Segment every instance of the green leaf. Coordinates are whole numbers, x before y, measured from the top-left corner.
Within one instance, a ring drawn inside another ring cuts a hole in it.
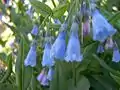
[[[52,10],[49,6],[44,3],[37,0],[30,0],[30,2],[37,12],[44,16],[47,16],[52,14]]]
[[[32,68],[30,67],[25,67],[24,65],[24,61],[28,52],[28,47],[29,47],[24,36],[22,35],[21,34],[21,39],[20,43],[19,50],[17,58],[16,65],[15,70],[16,68],[16,82],[19,90],[26,90],[30,83],[32,75]]]
[[[37,84],[36,76],[33,75],[32,77],[31,86],[31,90],[36,90]]]
[[[116,20],[117,22],[120,17],[120,12],[117,12],[117,13],[110,17],[109,20],[110,23],[115,24],[116,22]]]
[[[102,75],[93,75],[94,78],[107,90],[118,90],[116,86],[116,84],[115,86],[113,79],[112,81],[107,77],[109,76],[106,77]]]
[[[17,87],[11,84],[4,83],[0,83],[0,90],[17,90]]]
[[[1,83],[5,82],[5,80],[7,80],[10,76],[12,72],[12,63],[13,57],[12,59],[12,54],[10,54],[7,58],[8,64],[8,68],[6,73],[0,82]]]
[[[53,9],[53,16],[54,18],[58,18],[64,15],[64,14],[68,7],[68,3],[64,4],[62,4]]]
[[[95,53],[96,53],[98,45],[98,42],[93,42],[93,43],[85,47],[83,54],[85,58],[90,56],[90,58],[92,54]]]
[[[22,81],[24,84],[24,90],[28,90],[27,89],[30,84],[32,76],[32,67],[24,67],[24,80]]]
[[[55,74],[50,86],[50,90],[67,90],[68,85],[67,84],[67,78],[65,77],[65,73],[63,68],[65,68],[65,65],[64,67],[60,65],[62,64],[60,62],[56,62],[56,67],[55,65],[56,70],[55,68]]]
[[[105,60],[100,59],[97,55],[93,54],[93,56],[97,61],[98,59],[98,61],[103,68],[105,68],[105,69],[119,77],[120,77],[120,73],[116,71],[107,65],[104,61]]]
[[[79,79],[78,84],[77,82],[77,86],[74,86],[73,81],[72,79],[68,81],[69,83],[69,89],[67,90],[89,90],[90,86],[89,80],[84,76],[81,76]]]
[[[117,76],[111,73],[110,72],[110,76],[120,85],[120,77]]]

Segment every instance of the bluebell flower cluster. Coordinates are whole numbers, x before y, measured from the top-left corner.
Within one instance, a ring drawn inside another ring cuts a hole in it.
[[[71,62],[75,61],[80,62],[81,61],[83,57],[81,53],[80,46],[80,44],[78,36],[78,30],[79,28],[78,23],[74,22],[73,22],[71,27],[71,31],[70,38],[68,42],[68,46],[67,47],[65,59],[67,62]]]
[[[37,57],[36,52],[36,45],[33,44],[30,49],[26,58],[24,62],[24,65],[27,66],[35,67],[36,65],[36,55]]]
[[[93,12],[92,17],[92,21],[93,35],[93,40],[103,42],[110,36],[114,35],[116,33],[116,29],[113,28],[112,25],[109,24],[107,20],[103,17],[97,9]]]
[[[45,45],[44,51],[43,55],[42,62],[41,62],[43,67],[47,66],[48,67],[52,67],[54,64],[54,60],[50,55],[51,45],[48,41]]]
[[[36,36],[38,33],[38,26],[36,25],[34,25],[32,30],[31,33]]]

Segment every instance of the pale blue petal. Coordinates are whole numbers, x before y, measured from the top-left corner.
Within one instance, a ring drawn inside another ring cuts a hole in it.
[[[54,69],[53,68],[49,68],[48,75],[47,76],[48,80],[52,81],[54,73]]]
[[[54,58],[59,59],[63,60],[65,55],[66,43],[65,39],[66,33],[67,32],[63,31],[61,32],[60,32],[57,38],[52,46],[51,51],[51,57],[56,57]]]
[[[36,25],[35,24],[31,32],[33,35],[37,35],[38,33],[38,26]]]
[[[112,62],[113,61],[114,62],[119,62],[120,60],[120,53],[118,49],[114,49],[113,54]]]
[[[104,51],[104,47],[101,45],[99,45],[97,51],[97,53],[103,53]]]
[[[45,75],[42,80],[41,83],[41,85],[46,86],[50,85],[49,84],[49,82],[46,75]]]
[[[50,43],[46,43],[43,55],[42,62],[42,66],[45,67],[45,66],[50,67],[54,65],[54,59],[50,56],[51,44]]]
[[[30,65],[32,67],[36,66],[36,46],[35,45],[31,46],[31,47],[25,60],[24,63],[25,66],[29,66]]]
[[[93,39],[96,40],[101,41],[102,42],[106,40],[108,36],[111,36],[116,33],[116,29],[113,28],[112,25],[110,25],[106,19],[100,14],[98,10],[95,10],[92,16],[94,16],[92,18],[93,32]]]
[[[72,61],[70,62],[76,61],[80,62],[81,61],[83,57],[81,53],[80,46],[80,44],[78,36],[78,24],[77,23],[73,23],[71,27],[71,29],[72,33],[71,33],[70,37],[67,48],[65,59],[67,62]]]

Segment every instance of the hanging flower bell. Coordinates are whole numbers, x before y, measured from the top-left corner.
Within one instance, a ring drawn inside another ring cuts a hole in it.
[[[112,39],[113,38],[108,38],[106,42],[105,47],[107,49],[112,49],[114,47],[114,43]]]
[[[120,62],[120,51],[119,50],[116,42],[114,42],[113,54],[112,61],[117,63]]]
[[[49,82],[47,78],[46,70],[44,68],[38,76],[37,79],[40,83],[40,84],[44,86],[48,86],[49,84]]]
[[[74,22],[73,21],[71,28],[71,32],[70,37],[67,48],[65,59],[67,62],[71,62],[75,61],[80,62],[81,61],[83,57],[81,53],[80,44],[78,36],[78,30],[79,28],[78,23]]]
[[[116,33],[116,29],[113,28],[112,25],[109,24],[107,20],[103,17],[97,9],[93,12],[92,17],[92,21],[93,35],[93,40],[103,42],[110,36],[114,35]]]
[[[50,55],[51,46],[50,42],[47,42],[45,45],[43,56],[42,61],[42,65],[43,67],[47,66],[48,67],[52,67],[54,64],[54,60]]]
[[[103,53],[104,52],[104,48],[103,45],[99,45],[97,51],[97,53]]]
[[[57,38],[53,44],[51,50],[51,57],[53,57],[57,59],[63,60],[65,55],[66,46],[66,42],[65,39],[66,33],[65,29],[68,28],[66,26],[68,25],[64,24],[61,26],[60,32]]]
[[[50,69],[49,67],[48,76],[47,74],[47,79],[50,81],[52,81],[54,73],[54,69],[51,67]]]
[[[25,66],[31,66],[32,67],[36,66],[36,46],[34,42],[33,45],[31,47],[25,60],[24,63]]]
[[[32,20],[33,15],[32,6],[30,6],[30,7],[26,12],[26,13]]]
[[[36,36],[38,33],[38,26],[36,25],[34,25],[32,30],[31,33]]]

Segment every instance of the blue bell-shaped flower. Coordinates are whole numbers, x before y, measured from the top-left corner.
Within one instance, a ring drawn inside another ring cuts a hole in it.
[[[54,60],[50,55],[51,45],[48,41],[45,46],[42,60],[42,66],[45,67],[45,66],[50,67],[54,65]]]
[[[40,83],[40,84],[44,86],[48,86],[49,84],[49,82],[47,78],[46,70],[44,68],[38,76],[37,79]]]
[[[61,23],[59,19],[54,19],[54,23],[57,24],[61,24]]]
[[[48,75],[47,76],[48,80],[52,81],[54,73],[54,69],[53,68],[49,68]]]
[[[36,45],[32,45],[25,60],[24,63],[25,66],[29,66],[30,65],[32,67],[36,66]]]
[[[112,39],[113,38],[108,38],[105,44],[105,49],[113,49],[114,45],[114,43]]]
[[[78,31],[79,27],[77,23],[75,22],[74,21],[71,27],[71,33],[70,37],[67,48],[65,59],[67,62],[72,61],[70,62],[76,61],[80,62],[81,61],[83,57],[81,53],[80,44],[78,36]]]
[[[46,72],[46,70],[44,68],[38,76],[37,75],[37,79],[40,83],[42,81],[44,76],[45,76]]]
[[[106,37],[111,36],[116,33],[116,29],[113,28],[112,25],[110,25],[106,19],[102,16],[98,10],[95,10],[92,15],[92,20],[93,34],[93,40],[97,40],[98,41],[103,42],[108,38]]]
[[[32,6],[30,6],[30,7],[26,12],[27,16],[28,14],[29,16],[32,20],[33,15]]]
[[[85,36],[89,34],[90,32],[90,24],[89,20],[88,20],[84,22],[83,25],[83,35]]]
[[[42,80],[41,83],[41,85],[45,86],[49,86],[49,80],[47,79],[47,75],[45,75]]]
[[[65,55],[66,43],[65,39],[66,33],[67,32],[63,31],[61,32],[60,32],[57,38],[52,46],[51,51],[51,57],[56,57],[54,58],[59,59],[63,60]]]
[[[34,25],[32,30],[31,33],[36,36],[38,33],[38,26],[36,25]]]
[[[104,47],[101,45],[99,45],[97,51],[97,53],[103,53],[104,51]]]
[[[113,53],[112,61],[117,63],[118,62],[120,61],[120,53],[118,48],[114,48]]]

